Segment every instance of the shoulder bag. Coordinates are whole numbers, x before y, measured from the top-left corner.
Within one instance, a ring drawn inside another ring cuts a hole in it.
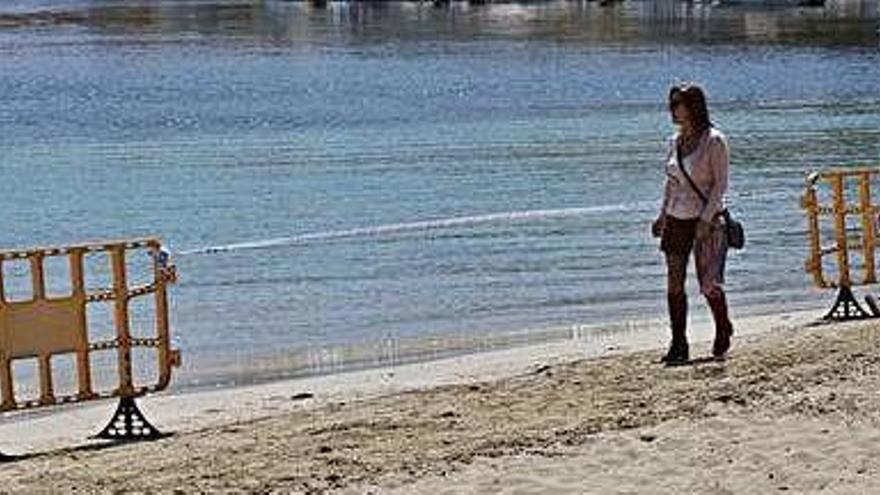
[[[726,208],[721,212],[724,217],[727,242],[728,246],[735,249],[742,249],[745,244],[745,237],[744,228],[741,222],[734,219]],[[704,205],[708,204],[708,199],[704,194],[697,186],[682,164],[681,157],[680,148],[676,145],[676,161],[681,171],[693,189],[703,201]]]

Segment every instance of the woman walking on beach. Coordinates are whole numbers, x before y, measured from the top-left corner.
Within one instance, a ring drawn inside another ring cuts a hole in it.
[[[672,333],[671,346],[662,361],[670,365],[686,363],[690,358],[686,332],[688,304],[685,289],[686,271],[690,253],[694,252],[697,276],[701,291],[711,310],[715,325],[715,336],[712,353],[715,358],[725,358],[734,329],[729,319],[726,297],[723,289],[725,260],[728,246],[723,222],[724,198],[727,191],[729,167],[729,152],[726,138],[710,121],[704,93],[698,85],[686,84],[672,87],[669,93],[669,108],[673,121],[680,128],[670,143],[666,164],[666,184],[659,216],[652,226],[652,234],[661,238],[660,247],[664,253],[667,269],[667,300]]]

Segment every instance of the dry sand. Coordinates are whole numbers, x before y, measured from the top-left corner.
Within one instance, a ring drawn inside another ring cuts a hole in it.
[[[880,352],[875,322],[805,327],[796,317],[782,329],[779,316],[769,333],[748,336],[750,326],[742,323],[731,360],[668,369],[656,364],[658,350],[626,352],[590,358],[572,342],[409,367],[250,388],[153,398],[145,403],[157,423],[174,426],[175,436],[154,442],[108,446],[94,443],[59,449],[59,442],[102,417],[99,408],[82,408],[37,418],[7,418],[0,428],[0,447],[8,453],[21,444],[22,459],[0,465],[0,491],[46,493],[135,491],[323,493],[760,493],[779,492],[880,493]],[[291,394],[324,384],[313,399],[291,401]],[[695,345],[696,352],[708,352],[708,342]]]

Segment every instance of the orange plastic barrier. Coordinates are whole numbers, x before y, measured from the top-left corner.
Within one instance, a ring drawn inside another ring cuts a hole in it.
[[[878,213],[880,208],[872,202],[872,180],[880,176],[880,168],[853,168],[830,170],[813,173],[807,177],[806,190],[802,200],[802,206],[807,212],[810,253],[805,264],[806,271],[812,275],[815,287],[824,288],[839,288],[838,298],[826,319],[850,319],[880,316],[876,302],[869,296],[865,299],[871,309],[870,313],[860,307],[852,292],[853,285],[869,285],[877,282],[875,258]],[[832,217],[833,223],[832,231],[834,243],[829,245],[823,245],[822,216]],[[836,264],[837,280],[829,279],[826,275],[822,258],[832,255]],[[861,277],[853,277],[853,253],[860,253]],[[830,197],[824,205],[820,200],[820,194]],[[854,223],[847,220],[854,217],[858,221]],[[849,199],[854,196],[855,202]]]
[[[68,246],[0,251],[0,397],[0,412],[51,406],[56,404],[119,397],[132,406],[134,397],[165,389],[169,384],[173,368],[181,364],[179,351],[171,348],[169,324],[167,286],[176,281],[176,270],[157,238],[147,238],[124,241],[91,243]],[[22,400],[16,397],[12,365],[16,360],[37,360],[40,392],[38,399]],[[93,368],[92,352],[116,348],[118,384],[111,390],[96,390],[92,382]],[[93,341],[89,338],[90,323],[87,308],[91,303],[112,303],[115,336],[109,339]],[[76,363],[77,393],[57,395],[53,383],[52,358],[60,355],[74,355]],[[132,368],[132,348],[144,347],[157,349],[157,382],[144,385],[134,383]],[[129,304],[134,298],[154,297],[155,329],[136,329],[138,336],[132,337]],[[8,282],[4,280],[4,273],[15,261],[29,269],[31,295],[21,300],[10,300]],[[49,261],[66,268],[70,284],[68,294],[57,296],[47,295],[46,268]],[[110,273],[110,285],[105,287],[87,288],[86,262],[90,256],[109,263],[101,269]],[[145,283],[130,285],[127,258],[134,255],[150,255],[151,270]],[[109,433],[127,433],[126,425]]]

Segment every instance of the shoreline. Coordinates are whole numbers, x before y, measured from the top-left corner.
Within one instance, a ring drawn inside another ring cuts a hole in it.
[[[630,340],[644,339],[646,335],[657,334],[665,345],[668,324],[664,316],[649,319],[580,323],[510,330],[493,330],[470,333],[463,331],[345,343],[309,346],[280,353],[256,352],[245,359],[228,356],[216,357],[200,363],[203,367],[198,373],[186,368],[186,353],[184,349],[184,368],[176,373],[174,393],[190,393],[221,388],[237,388],[263,385],[283,381],[303,380],[325,376],[404,366],[527,347],[547,345],[572,340],[588,344],[610,340],[619,341],[625,345]],[[738,307],[736,320],[746,324],[783,315],[819,316],[819,312],[812,308],[826,301],[815,298],[794,303],[790,309],[781,314],[776,305],[766,304]],[[712,321],[700,302],[690,317],[690,326],[704,335]],[[248,363],[229,365],[230,359]]]
[[[137,399],[149,421],[160,430],[177,434],[343,403],[368,400],[414,391],[506,379],[544,367],[586,360],[591,361],[653,350],[659,356],[667,343],[667,331],[660,321],[655,326],[646,322],[601,331],[602,326],[588,326],[593,331],[583,332],[572,329],[570,338],[490,350],[464,353],[449,357],[249,384],[218,385],[213,387],[172,388],[167,391]],[[0,452],[9,455],[35,455],[60,449],[79,448],[104,443],[89,438],[108,421],[116,405],[112,399],[51,408],[11,412],[0,418]],[[799,311],[790,313],[765,314],[739,318],[733,351],[741,338],[807,325],[820,317],[817,311]],[[706,318],[692,318],[689,331],[692,341],[702,347],[713,338],[711,322]],[[308,399],[290,400],[296,394],[312,394]]]

